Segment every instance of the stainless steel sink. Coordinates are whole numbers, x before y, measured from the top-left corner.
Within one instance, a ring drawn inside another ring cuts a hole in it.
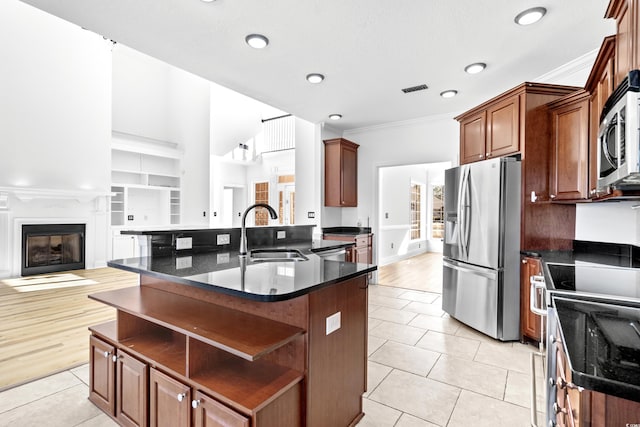
[[[250,251],[250,260],[254,262],[273,262],[302,261],[308,260],[309,259],[298,250],[290,249],[256,249]]]

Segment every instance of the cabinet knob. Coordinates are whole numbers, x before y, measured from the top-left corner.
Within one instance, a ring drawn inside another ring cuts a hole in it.
[[[526,259],[522,259],[521,263],[522,261],[522,264],[526,264],[527,262],[527,260]]]
[[[105,351],[104,353],[104,357],[107,358],[111,355],[111,352],[109,351]]]
[[[551,199],[555,199],[556,197],[556,195],[552,194],[550,196]]]
[[[120,359],[121,361],[122,357],[121,355],[113,355],[112,357],[112,361],[115,363],[116,362]]]
[[[181,402],[185,399],[186,395],[186,393],[181,393],[177,394],[177,399],[180,403]]]
[[[559,406],[557,402],[556,401],[553,405],[553,410],[556,414],[561,413],[567,413],[567,411],[566,409]]]
[[[486,157],[491,157],[491,153],[486,153]]]
[[[191,405],[193,409],[197,409],[200,405],[201,402],[199,398],[198,400],[192,400]]]

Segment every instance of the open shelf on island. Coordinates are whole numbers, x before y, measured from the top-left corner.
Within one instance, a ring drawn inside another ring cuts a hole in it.
[[[303,373],[263,360],[251,362],[208,345],[195,339],[189,339],[189,370],[188,377],[206,389],[211,395],[219,400],[240,409],[252,415],[303,378]]]
[[[253,361],[285,345],[305,332],[303,329],[262,317],[179,295],[144,286],[127,288],[90,295],[90,298],[114,307],[118,309],[119,321],[131,317],[139,318],[179,333],[193,338],[247,360]],[[134,332],[139,323],[129,327],[119,322],[118,327],[118,340],[122,342],[141,334]],[[129,317],[122,317],[121,313],[129,313]]]

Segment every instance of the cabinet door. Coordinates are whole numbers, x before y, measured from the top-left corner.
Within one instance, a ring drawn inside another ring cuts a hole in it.
[[[350,146],[342,145],[341,150],[342,154],[341,159],[341,172],[342,176],[341,181],[341,205],[345,207],[357,207],[357,153],[356,149]]]
[[[486,110],[479,113],[460,122],[460,163],[463,164],[478,161],[485,158],[486,146]]]
[[[488,108],[487,113],[487,157],[499,157],[518,152],[520,148],[519,137],[520,98],[517,95],[506,99]]]
[[[530,277],[536,275],[542,274],[542,267],[540,259],[529,257],[523,257],[521,267],[521,313],[520,320],[521,336],[529,338],[539,342],[541,338],[541,317],[530,311]],[[538,306],[540,305],[537,300]]]
[[[203,393],[196,391],[195,395],[195,399],[192,406],[195,408],[195,427],[250,427],[249,419],[216,401]]]
[[[129,235],[114,235],[112,242],[112,259],[118,259],[131,258],[136,256],[136,250],[137,242],[135,236]]]
[[[89,387],[90,391],[89,400],[104,411],[110,415],[115,415],[115,377],[113,357],[115,354],[115,347],[107,343],[92,335],[90,338],[90,382]]]
[[[117,355],[116,374],[116,385],[117,389],[116,396],[116,417],[121,425],[135,427],[144,426],[148,426],[148,395],[147,391],[148,383],[148,369],[146,364],[119,350]]]
[[[150,426],[155,427],[190,427],[191,421],[191,391],[189,387],[153,368],[150,371]]]
[[[589,109],[589,178],[588,193],[589,197],[596,197],[598,173],[597,157],[598,151],[598,134],[600,122],[600,115],[603,109],[605,102],[612,93],[614,88],[614,58],[610,57],[606,61],[603,72],[600,76],[595,88],[592,92],[590,100]]]
[[[633,60],[633,47],[634,43],[633,36],[633,23],[632,14],[628,6],[630,2],[624,1],[616,17],[617,29],[616,37],[615,72],[615,86],[617,87],[620,83],[628,74],[632,68]]]
[[[583,98],[579,101],[565,105],[551,112],[552,126],[552,148],[550,190],[550,198],[554,200],[574,200],[587,198],[588,170],[588,159],[589,103],[587,98]]]

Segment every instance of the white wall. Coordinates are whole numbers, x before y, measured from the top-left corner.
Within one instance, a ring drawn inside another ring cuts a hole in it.
[[[209,221],[209,155],[210,123],[209,113],[210,103],[209,94],[210,82],[192,74],[122,45],[116,45],[113,52],[113,130],[119,132],[178,144],[183,153],[181,173],[181,224],[192,226],[206,226]]]
[[[0,157],[0,186],[19,186],[76,190],[109,190],[109,155],[111,89],[110,44],[99,36],[16,0],[3,0],[0,4],[0,55],[2,62],[0,69],[0,143],[3,151]]]
[[[0,208],[0,276],[19,275],[20,241],[19,228],[26,223],[61,223],[78,222],[87,224],[86,249],[86,264],[89,269],[106,265],[109,251],[109,219],[107,213],[106,195],[110,188],[111,80],[111,43],[99,36],[16,0],[3,0],[0,4],[0,55],[2,62],[0,72],[0,195],[8,200]],[[33,200],[20,199],[14,195],[21,190],[33,191],[39,195]]]
[[[358,207],[342,209],[341,225],[355,225],[359,222],[365,227],[368,219],[374,233],[374,252],[377,252],[377,235],[379,231],[379,220],[375,214],[378,210],[378,176],[380,167],[425,163],[449,162],[457,165],[459,146],[459,125],[453,118],[456,114],[428,117],[421,119],[395,123],[370,128],[345,131],[344,137],[360,145],[358,152]]]
[[[589,241],[630,244],[640,246],[640,229],[639,225],[640,217],[640,210],[631,208],[639,205],[639,202],[609,202],[585,204],[576,204],[576,232],[575,239]]]
[[[323,165],[322,158],[324,151],[322,142],[319,138],[322,127],[296,117],[295,126],[296,149],[295,154],[296,184],[295,214],[296,224],[305,225],[316,225],[313,232],[317,236],[321,234],[320,224],[322,219],[323,191]],[[308,218],[308,212],[314,212],[315,218]]]

